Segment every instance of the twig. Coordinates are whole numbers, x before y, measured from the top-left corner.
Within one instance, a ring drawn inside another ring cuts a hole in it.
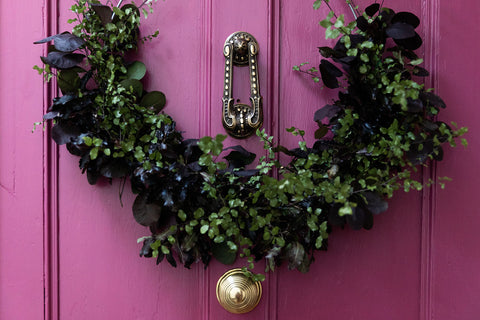
[[[118,8],[122,3],[124,0],[119,0],[119,1],[116,7]],[[113,13],[111,17],[111,20],[113,20],[115,16],[115,13]]]
[[[357,17],[358,10],[356,13],[354,8],[356,7],[354,3],[353,4],[353,0],[348,0],[346,1],[351,10],[353,15],[356,21]]]

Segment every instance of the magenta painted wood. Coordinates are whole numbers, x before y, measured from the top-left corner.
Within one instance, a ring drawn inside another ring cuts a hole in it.
[[[77,159],[61,148],[57,152],[48,138],[48,131],[31,133],[33,123],[40,120],[51,92],[31,68],[45,49],[31,43],[49,34],[71,28],[64,22],[73,16],[68,10],[74,0],[2,1],[0,8],[0,319],[96,320],[269,319],[367,319],[478,320],[480,283],[479,216],[476,202],[480,173],[477,168],[480,156],[476,125],[480,122],[479,100],[478,36],[480,29],[475,23],[480,7],[477,1],[414,0],[396,1],[386,0],[385,5],[400,11],[413,11],[423,19],[419,30],[427,41],[420,51],[433,75],[425,84],[435,87],[448,106],[440,118],[470,126],[469,148],[445,149],[445,160],[432,169],[418,173],[426,179],[444,176],[453,177],[445,190],[435,188],[418,193],[398,193],[387,212],[377,217],[372,231],[335,230],[326,253],[319,253],[307,275],[281,267],[263,282],[264,294],[259,306],[247,315],[233,315],[223,310],[215,299],[215,282],[229,268],[214,261],[206,271],[198,264],[190,270],[155,264],[152,259],[139,259],[136,239],[150,232],[134,222],[130,208],[134,198],[126,185],[122,208],[118,196],[119,182],[109,185],[105,180],[93,188],[79,172]],[[188,138],[224,133],[221,123],[221,102],[224,60],[222,50],[225,39],[234,31],[247,31],[255,36],[260,46],[259,60],[261,92],[264,98],[265,129],[282,143],[294,147],[298,140],[283,130],[294,125],[313,134],[315,125],[312,120],[314,111],[336,97],[328,89],[320,90],[310,79],[292,71],[291,66],[308,61],[317,66],[319,59],[316,47],[328,44],[317,22],[326,14],[326,9],[312,10],[313,0],[202,0],[190,1],[168,0],[155,3],[155,12],[142,25],[143,35],[160,30],[160,36],[139,51],[138,55],[148,66],[146,86],[150,90],[163,90],[169,100],[165,111],[172,115]],[[249,83],[243,70],[235,70],[234,96],[245,100],[243,91]],[[229,138],[227,144],[240,144],[260,154],[262,147],[254,137],[239,142]],[[331,0],[333,6],[349,15],[343,1]],[[356,0],[361,8],[372,1]],[[259,272],[264,263],[258,263]]]
[[[31,67],[38,62],[38,56],[43,53],[43,48],[33,47],[32,42],[45,36],[43,9],[45,5],[43,1],[0,1],[0,8],[0,227],[0,319],[21,319],[30,320],[43,318],[44,308],[43,258],[44,194],[43,190],[44,172],[43,154],[44,150],[42,129],[32,133],[33,123],[41,120],[44,108],[42,80]]]

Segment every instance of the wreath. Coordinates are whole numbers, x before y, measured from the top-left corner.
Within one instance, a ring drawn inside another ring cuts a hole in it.
[[[52,138],[59,145],[65,145],[70,153],[80,157],[79,166],[90,184],[95,184],[100,177],[130,179],[132,190],[137,195],[133,205],[133,216],[140,225],[149,227],[151,234],[140,239],[140,256],[156,258],[157,264],[166,259],[173,267],[180,263],[189,268],[193,263],[201,261],[207,266],[213,257],[225,264],[232,264],[239,257],[246,257],[247,268],[252,269],[255,261],[266,259],[266,272],[287,261],[289,268],[307,272],[317,250],[326,250],[332,227],[349,225],[353,229],[372,229],[374,216],[385,211],[395,190],[419,190],[433,183],[445,184],[442,180],[423,182],[416,180],[412,174],[431,160],[442,160],[444,144],[455,146],[455,139],[468,131],[435,119],[445,104],[442,99],[416,80],[429,74],[421,65],[422,61],[414,51],[421,46],[422,40],[415,30],[420,21],[413,13],[395,12],[376,3],[361,12],[348,1],[356,20],[346,23],[344,15],[338,15],[332,10],[319,24],[326,28],[326,39],[338,39],[333,47],[320,47],[321,60],[319,68],[306,69],[305,63],[292,68],[308,75],[328,88],[340,88],[337,99],[315,112],[313,119],[318,125],[313,146],[304,141],[305,131],[294,127],[286,130],[299,138],[298,147],[292,150],[280,145],[262,129],[257,134],[266,151],[251,170],[256,155],[239,146],[223,148],[224,135],[184,140],[174,120],[164,112],[165,96],[161,91],[146,92],[141,81],[147,70],[141,61],[128,61],[126,54],[158,34],[141,37],[139,31],[141,12],[146,16],[151,10],[147,1],[141,5],[129,4],[119,7],[104,5],[97,1],[78,0],[71,8],[78,18],[70,20],[74,31],[51,36],[35,43],[54,43],[48,47],[48,55],[41,58],[45,67],[34,66],[48,81],[54,76],[61,91],[45,115],[44,120],[53,120]],[[286,164],[279,161],[280,152],[288,157]],[[323,1],[318,0],[313,5],[317,10]],[[264,275],[251,275],[256,280],[262,280]]]

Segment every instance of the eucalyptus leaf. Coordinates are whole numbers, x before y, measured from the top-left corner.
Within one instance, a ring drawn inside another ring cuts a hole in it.
[[[120,82],[120,85],[124,87],[125,89],[130,90],[138,97],[139,97],[142,95],[143,91],[143,85],[139,80],[135,79],[127,79]]]
[[[133,215],[136,221],[140,224],[144,226],[149,226],[154,224],[160,219],[161,215],[161,206],[154,203],[150,203],[148,200],[148,194],[145,192],[138,195],[135,200],[132,207]]]
[[[41,57],[42,61],[47,64],[54,68],[61,69],[68,69],[74,67],[78,64],[84,60],[85,56],[82,54],[53,51],[53,52],[48,53],[47,57]]]
[[[133,79],[140,80],[145,76],[146,72],[146,68],[145,64],[140,61],[135,61],[127,67],[127,78],[129,79]]]
[[[157,113],[159,113],[164,107],[166,103],[166,99],[165,94],[159,91],[153,91],[144,95],[141,100],[140,103],[141,106],[150,108],[156,112]]]

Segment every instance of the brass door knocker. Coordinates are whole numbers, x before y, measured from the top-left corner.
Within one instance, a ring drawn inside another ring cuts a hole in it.
[[[250,34],[246,32],[235,32],[227,38],[224,45],[225,67],[224,91],[222,100],[223,102],[223,110],[222,122],[225,129],[230,136],[241,139],[246,138],[255,133],[256,129],[260,127],[263,122],[262,97],[260,93],[258,71],[257,58],[259,47],[255,38]],[[251,105],[243,104],[242,103],[234,104],[234,100],[232,96],[233,78],[233,66],[249,66],[250,90],[250,97]]]

